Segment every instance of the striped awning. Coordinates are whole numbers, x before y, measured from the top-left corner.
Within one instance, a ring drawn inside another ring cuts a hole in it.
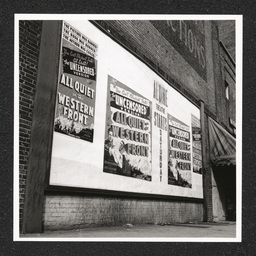
[[[235,165],[236,163],[236,139],[230,134],[221,126],[219,124],[209,117],[209,127],[210,149],[210,159],[213,164],[218,166],[221,165]]]

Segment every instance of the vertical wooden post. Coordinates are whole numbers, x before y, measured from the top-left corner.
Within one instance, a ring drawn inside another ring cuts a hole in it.
[[[204,102],[202,101],[200,101],[200,114],[201,132],[201,137],[202,155],[202,166],[203,184],[203,190],[204,204],[203,202],[204,209],[204,213],[203,220],[206,221],[208,220],[208,210],[207,203],[208,203],[207,199],[207,195],[206,190],[207,190],[206,183],[206,145],[206,140],[205,123],[205,119],[204,106]]]
[[[37,80],[31,134],[29,158],[26,186],[22,233],[39,233],[43,231],[42,220],[44,201],[44,191],[48,181],[46,178],[49,172],[51,157],[52,138],[53,134],[55,101],[58,81],[59,65],[60,53],[61,33],[62,21],[43,21],[38,68]]]

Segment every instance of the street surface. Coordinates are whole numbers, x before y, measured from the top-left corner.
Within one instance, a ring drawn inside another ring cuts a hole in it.
[[[46,231],[41,234],[21,234],[19,238],[103,238],[101,239],[108,238],[236,238],[236,222],[206,223],[202,223],[192,223],[180,224],[176,223],[157,225],[152,224],[136,225],[127,224],[122,226],[110,227],[98,227],[70,230]]]

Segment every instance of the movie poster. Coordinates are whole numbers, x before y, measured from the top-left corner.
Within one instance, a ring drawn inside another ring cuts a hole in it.
[[[63,22],[62,43],[62,48],[60,64],[60,72],[56,103],[55,122],[54,131],[65,134],[77,138],[91,142],[93,142],[95,106],[96,88],[96,69],[97,63],[96,59],[97,45],[85,36],[65,22]]]
[[[103,171],[109,173],[120,175],[151,181],[151,122],[151,102],[147,99],[112,77],[108,76],[107,108],[106,115],[106,124],[104,150],[104,162]]]
[[[192,114],[191,113],[192,127],[192,143],[193,161],[193,172],[195,173],[202,174],[202,161],[201,142],[201,134],[200,121],[197,117]]]
[[[169,141],[168,142],[169,146],[168,153],[168,184],[191,188],[192,188],[191,160],[190,136],[190,127],[173,116],[169,115],[168,118],[168,137]]]

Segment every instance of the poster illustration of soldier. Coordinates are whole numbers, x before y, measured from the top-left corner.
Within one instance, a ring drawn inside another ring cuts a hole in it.
[[[197,117],[192,114],[191,113],[192,127],[192,144],[193,162],[193,172],[195,173],[202,174],[202,161],[201,142],[201,134],[200,121]]]
[[[174,185],[191,188],[192,186],[191,161],[190,135],[190,127],[176,118],[168,114],[168,174],[168,185]]]
[[[96,88],[96,72],[97,60],[95,59],[97,50],[97,45],[67,23],[63,21],[62,43],[59,80],[56,103],[55,120],[54,131],[65,134],[73,137],[88,141],[93,143],[95,106]]]
[[[151,118],[151,102],[136,92],[112,77],[108,75],[108,82],[107,103],[105,137],[106,137],[104,147],[104,162],[103,171],[109,173],[120,175],[151,181],[151,126],[150,122]]]

